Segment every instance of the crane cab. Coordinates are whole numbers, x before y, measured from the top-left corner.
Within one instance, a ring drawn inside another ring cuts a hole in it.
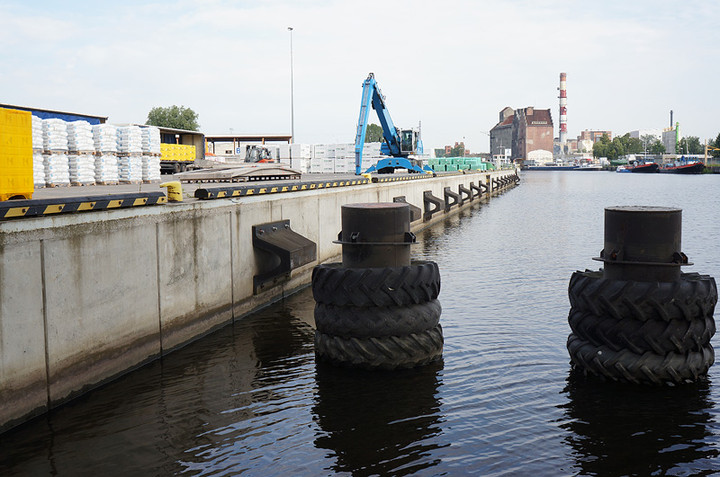
[[[405,129],[400,131],[400,139],[401,137],[400,148],[401,154],[404,156],[414,154],[422,153],[422,150],[418,150],[419,143],[419,131],[414,129]]]

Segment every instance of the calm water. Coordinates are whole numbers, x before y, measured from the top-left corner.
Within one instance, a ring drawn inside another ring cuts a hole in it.
[[[694,177],[558,171],[525,173],[520,187],[419,234],[415,256],[440,263],[445,344],[443,361],[424,368],[390,373],[355,372],[316,365],[313,354],[312,297],[308,290],[212,335],[22,427],[0,436],[0,475],[306,475],[709,475],[720,470],[720,426],[718,422],[720,364],[712,367],[707,382],[667,389],[603,384],[571,376],[565,343],[569,331],[567,285],[573,270],[600,267],[592,259],[603,248],[603,208],[618,205],[657,205],[683,208],[683,250],[695,264],[688,269],[720,277],[717,242],[720,237],[720,175]]]

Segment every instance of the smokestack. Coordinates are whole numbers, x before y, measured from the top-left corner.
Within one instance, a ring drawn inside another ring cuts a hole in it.
[[[670,110],[670,128],[674,127],[673,126],[673,110]]]
[[[567,103],[566,80],[566,73],[560,73],[560,84],[559,88],[560,92],[559,101],[559,141],[564,150],[567,140]]]

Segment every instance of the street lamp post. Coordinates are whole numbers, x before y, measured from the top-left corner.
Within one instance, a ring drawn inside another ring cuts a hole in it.
[[[294,143],[294,95],[293,72],[293,56],[292,37],[293,27],[288,27],[290,34],[290,63],[291,95],[291,141],[290,139],[291,144]]]

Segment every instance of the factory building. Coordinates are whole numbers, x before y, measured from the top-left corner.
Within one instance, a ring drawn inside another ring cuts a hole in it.
[[[604,136],[602,135],[607,135],[608,139],[612,141],[612,132],[607,130],[584,130],[578,137],[578,141],[588,140],[593,142],[593,144],[599,140]]]
[[[677,151],[677,145],[682,138],[680,132],[679,123],[676,123],[674,127],[665,128],[662,133],[662,142],[665,148],[665,154],[675,154],[682,153],[682,151]]]
[[[662,132],[658,129],[640,129],[638,130],[633,130],[628,133],[631,138],[643,139],[644,136],[651,136],[661,141],[662,136]]]
[[[505,156],[505,149],[511,149],[512,147],[513,130],[514,110],[508,106],[499,112],[499,121],[490,131],[490,152],[491,156]]]
[[[507,106],[499,114],[499,121],[490,131],[490,144],[492,156],[504,155],[505,149],[511,149],[511,157],[512,161],[524,160],[536,155],[531,153],[538,151],[544,156],[552,156],[553,144],[553,124],[550,109],[537,109],[533,107],[528,107],[515,110]]]

